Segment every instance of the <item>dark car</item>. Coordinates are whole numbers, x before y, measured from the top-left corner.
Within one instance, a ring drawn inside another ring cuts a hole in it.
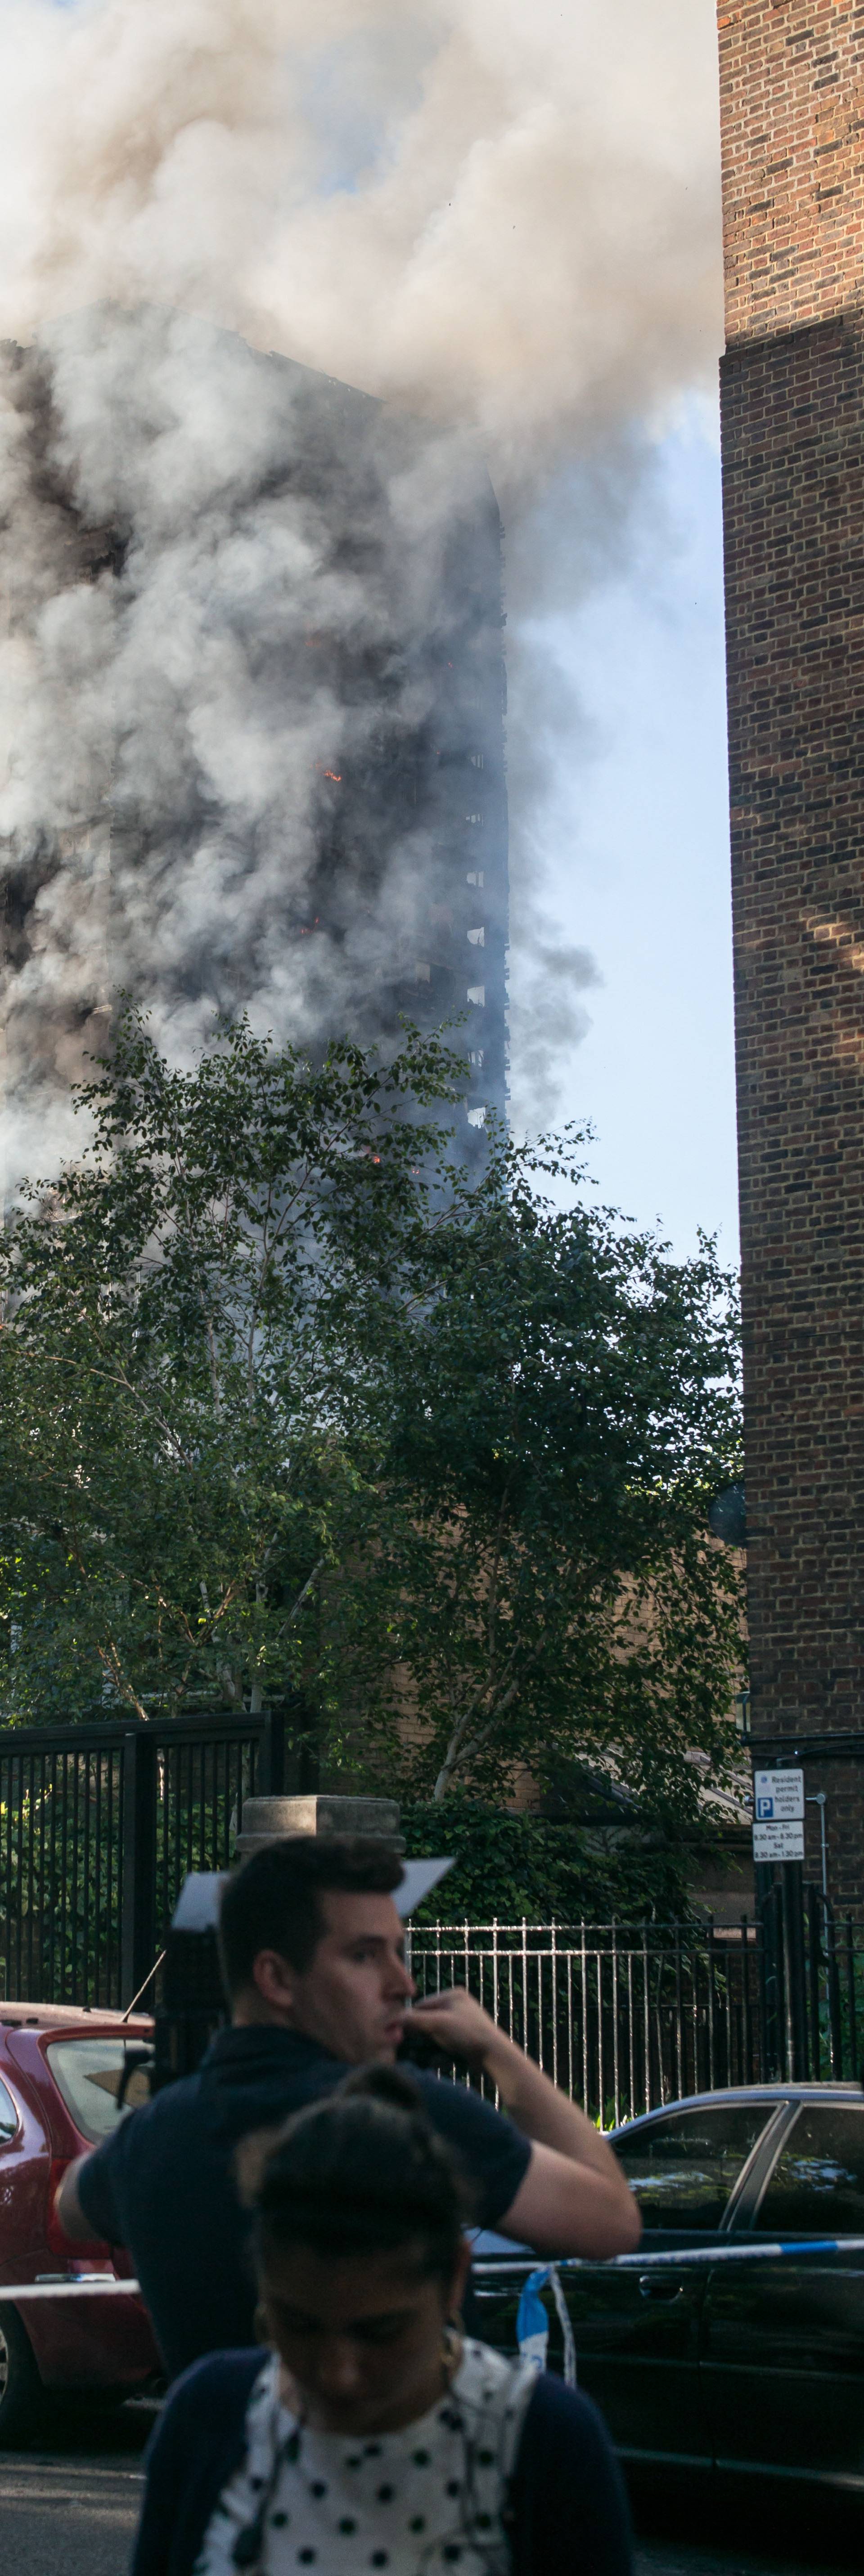
[[[613,2143],[642,2208],[642,2254],[662,2252],[664,2261],[649,2268],[590,2265],[560,2274],[574,2333],[579,2384],[600,2404],[614,2439],[628,2464],[800,2480],[864,2497],[864,2252],[843,2248],[842,2239],[864,2235],[864,2098],[858,2085],[799,2085],[744,2087],[683,2100],[614,2132]],[[474,2276],[483,2336],[512,2350],[519,2289],[531,2266],[527,2256],[493,2252],[489,2238],[476,2242]],[[675,2259],[685,2248],[717,2249],[744,2244],[755,2258],[686,2266]],[[759,2243],[781,2239],[801,2246],[801,2259],[756,2260]],[[561,2332],[549,2294],[550,2367],[561,2367]],[[807,2240],[840,2238],[842,2250],[806,2256]]]
[[[137,2296],[47,2297],[17,2305],[4,2297],[4,2287],[103,2272],[108,2279],[132,2274],[127,2258],[101,2244],[71,2247],[52,2214],[56,2189],[66,2164],[103,2138],[148,2089],[144,2061],[153,2026],[142,2018],[124,2023],[118,2014],[23,2003],[0,2004],[0,2442],[19,2439],[37,2413],[44,2391],[127,2394],[154,2382],[160,2364],[147,2314]]]

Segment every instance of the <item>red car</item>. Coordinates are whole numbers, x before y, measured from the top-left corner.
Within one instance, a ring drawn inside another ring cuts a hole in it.
[[[127,2394],[153,2383],[161,2368],[148,2317],[138,2297],[47,2298],[16,2304],[5,2299],[4,2285],[67,2280],[98,2271],[110,2278],[131,2277],[132,2265],[122,2252],[100,2244],[71,2246],[52,2214],[56,2189],[66,2165],[106,2136],[137,2100],[148,2098],[141,2046],[152,2039],[152,2023],[141,2016],[124,2022],[118,2013],[56,2006],[0,2003],[0,2442],[17,2441],[37,2417],[43,2391]]]

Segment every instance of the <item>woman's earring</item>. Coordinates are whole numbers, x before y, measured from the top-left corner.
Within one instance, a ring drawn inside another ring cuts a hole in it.
[[[254,2328],[256,2340],[261,2344],[268,2344],[271,2339],[267,2312],[263,2302],[259,2300],[256,2306],[254,2314]]]

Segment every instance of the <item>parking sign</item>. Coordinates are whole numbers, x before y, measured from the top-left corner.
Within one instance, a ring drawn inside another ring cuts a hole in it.
[[[754,1776],[753,1856],[755,1862],[804,1860],[804,1772],[799,1767],[779,1770],[757,1770]]]
[[[804,1774],[801,1768],[757,1770],[754,1776],[754,1821],[758,1823],[803,1822],[805,1813]]]
[[[804,1857],[804,1824],[791,1819],[758,1823],[753,1824],[753,1852],[754,1862],[762,1863],[776,1861],[802,1861]]]

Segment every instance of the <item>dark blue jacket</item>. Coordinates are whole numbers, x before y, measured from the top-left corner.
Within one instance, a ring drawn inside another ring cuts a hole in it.
[[[632,2576],[632,2549],[627,2507],[619,2470],[601,2419],[589,2401],[550,2376],[542,2376],[528,2406],[510,2491],[512,2576]],[[241,2464],[245,2448],[245,2418],[253,2383],[263,2363],[260,2350],[216,2354],[196,2364],[174,2385],[148,2450],[146,2491],[131,2576],[190,2576],[219,2494]]]
[[[220,2030],[195,2075],[168,2085],[121,2122],[82,2167],[78,2180],[79,2200],[96,2237],[128,2247],[171,2379],[208,2354],[255,2343],[256,2286],[248,2246],[249,2218],[241,2208],[233,2173],[236,2144],[253,2131],[280,2126],[290,2114],[339,2086],[349,2069],[315,2042],[295,2032],[269,2026]],[[529,2141],[476,2092],[426,2071],[412,2070],[430,2120],[459,2160],[471,2188],[473,2212],[480,2227],[493,2228],[512,2205],[524,2179],[532,2153]]]

